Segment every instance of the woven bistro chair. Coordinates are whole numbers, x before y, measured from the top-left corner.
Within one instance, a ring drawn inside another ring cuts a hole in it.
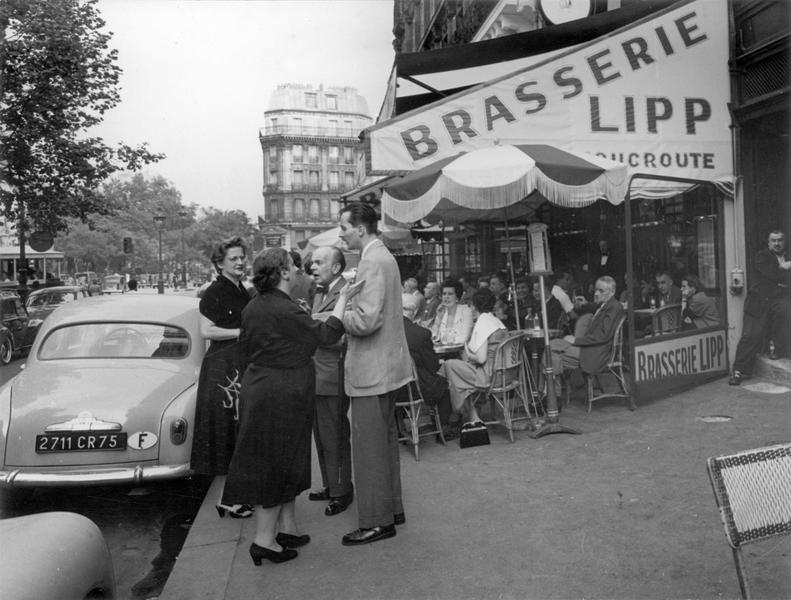
[[[632,394],[630,393],[628,379],[624,371],[625,364],[624,355],[624,326],[626,319],[626,314],[620,318],[614,331],[610,357],[602,370],[594,374],[583,373],[586,387],[586,394],[587,410],[590,414],[594,402],[602,399],[613,398],[624,398],[627,402],[630,410],[635,410],[636,406]],[[612,375],[616,381],[619,389],[613,392],[606,391],[601,380],[601,375]],[[565,403],[568,407],[570,401],[570,392],[571,388],[569,376],[571,371],[564,371],[562,375],[565,392]]]
[[[426,406],[420,385],[417,370],[413,361],[411,362],[413,379],[405,387],[406,399],[395,403],[397,421],[399,425],[399,442],[407,442],[412,444],[416,461],[419,461],[419,448],[420,438],[427,436],[437,436],[442,444],[446,444],[438,412],[434,407]],[[421,421],[429,421],[428,426],[421,432]]]
[[[491,378],[488,386],[479,388],[474,393],[473,402],[488,400],[491,408],[489,420],[485,420],[485,424],[499,424],[505,426],[510,441],[514,443],[513,426],[515,421],[533,420],[529,404],[527,384],[526,366],[523,334],[519,331],[509,333],[497,343],[493,354],[487,360],[493,361]],[[501,420],[496,417],[498,413],[502,416]]]
[[[681,327],[682,321],[682,304],[669,304],[658,309],[653,317],[654,335],[677,332]]]
[[[744,451],[731,455],[707,459],[707,466],[716,501],[725,530],[726,538],[731,547],[742,597],[749,600],[751,596],[741,550],[743,545],[760,541],[772,537],[791,533],[791,443],[777,445]]]

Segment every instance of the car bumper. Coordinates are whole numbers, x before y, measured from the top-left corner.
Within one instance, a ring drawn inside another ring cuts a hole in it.
[[[96,485],[130,483],[139,484],[146,482],[179,478],[192,474],[189,463],[175,465],[157,466],[110,467],[84,468],[71,468],[67,470],[49,471],[36,471],[24,469],[0,470],[0,486],[15,487],[31,487]]]

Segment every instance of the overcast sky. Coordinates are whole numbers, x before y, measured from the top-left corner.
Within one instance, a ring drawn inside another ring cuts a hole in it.
[[[146,176],[162,175],[181,192],[183,203],[246,211],[254,222],[261,213],[262,157],[258,135],[271,94],[279,83],[305,83],[356,87],[367,101],[373,119],[380,108],[392,62],[392,0],[250,0],[246,1],[168,0],[100,0],[98,7],[113,36],[111,46],[119,51],[118,65],[124,70],[121,81],[122,101],[94,132],[111,144],[121,140],[131,145],[147,141],[152,151],[165,153],[168,158],[143,170]]]

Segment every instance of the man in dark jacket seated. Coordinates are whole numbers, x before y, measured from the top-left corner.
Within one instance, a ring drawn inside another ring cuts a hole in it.
[[[446,440],[458,437],[458,423],[454,426],[449,424],[450,417],[452,412],[450,400],[448,383],[446,379],[437,373],[440,365],[431,340],[431,331],[413,322],[418,310],[418,299],[413,295],[404,293],[402,297],[402,306],[405,332],[408,349],[416,367],[420,387],[425,403],[437,410]]]

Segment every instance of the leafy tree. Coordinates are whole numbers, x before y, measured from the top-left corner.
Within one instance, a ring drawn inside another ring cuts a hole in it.
[[[21,259],[24,264],[24,238],[32,228],[54,232],[66,229],[70,217],[85,221],[91,215],[107,214],[114,207],[106,200],[99,185],[118,170],[138,170],[142,165],[161,159],[163,155],[150,153],[145,144],[133,147],[123,144],[111,149],[102,139],[89,134],[89,129],[103,120],[103,115],[120,102],[118,83],[121,70],[116,64],[117,52],[107,47],[112,35],[103,31],[104,24],[95,5],[98,0],[0,0],[0,139],[3,153],[0,160],[4,185],[0,185],[0,214],[17,225],[20,236]]]

